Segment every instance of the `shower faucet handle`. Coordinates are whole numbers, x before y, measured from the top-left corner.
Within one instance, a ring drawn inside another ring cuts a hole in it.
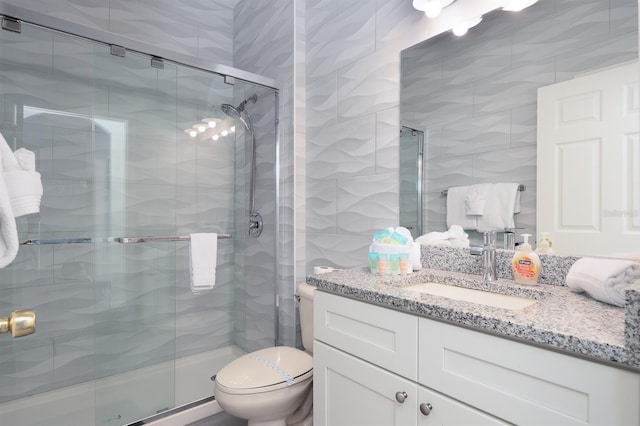
[[[248,223],[249,228],[248,232],[252,237],[256,238],[260,236],[263,230],[263,220],[261,215],[257,212],[253,212],[250,216],[249,225]]]

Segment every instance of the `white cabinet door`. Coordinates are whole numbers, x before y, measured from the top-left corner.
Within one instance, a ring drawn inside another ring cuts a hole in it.
[[[553,247],[559,254],[603,254],[637,250],[640,239],[640,141],[638,137],[639,119],[638,64],[631,63],[540,88],[538,92],[537,190],[537,230],[552,232]]]
[[[522,426],[556,425],[569,426],[597,425],[601,426],[618,425],[623,426],[640,425],[640,376],[636,373],[588,361],[556,352],[420,317],[420,350],[419,383],[457,400],[498,417]]]
[[[477,410],[456,400],[449,398],[430,389],[419,387],[419,404],[420,414],[418,424],[420,426],[467,426],[471,425],[478,426],[490,426],[501,425],[503,426],[511,424],[502,421],[492,416]],[[423,404],[427,405],[427,409],[423,408]]]
[[[407,380],[315,340],[314,345],[314,426],[416,426],[418,414],[417,407],[417,384]],[[397,398],[402,400],[404,396],[404,402],[399,402]]]

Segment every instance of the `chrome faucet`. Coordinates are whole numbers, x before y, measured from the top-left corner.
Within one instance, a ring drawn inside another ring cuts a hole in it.
[[[509,228],[505,227],[504,230],[504,247],[502,247],[506,250],[514,250],[515,248],[515,239],[516,229],[514,228]]]
[[[485,283],[493,282],[497,279],[496,274],[496,246],[495,248],[496,233],[494,230],[484,232],[484,241],[482,247],[471,247],[469,252],[473,255],[482,255],[483,261],[483,279]]]

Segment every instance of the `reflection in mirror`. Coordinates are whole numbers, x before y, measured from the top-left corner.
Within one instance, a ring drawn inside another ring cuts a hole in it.
[[[400,225],[408,229],[415,239],[422,234],[422,214],[423,208],[422,197],[424,134],[422,131],[403,126],[401,127],[399,143],[400,149],[399,161],[400,183],[400,204],[399,208],[400,218]]]
[[[538,188],[537,173],[554,173],[553,165],[537,163],[538,121],[537,101],[538,89],[618,64],[638,60],[638,0],[618,0],[614,2],[587,0],[577,2],[542,0],[521,12],[494,11],[484,16],[482,23],[460,38],[446,32],[401,52],[401,69],[400,124],[425,132],[425,157],[423,233],[447,230],[446,197],[440,192],[451,187],[485,183],[514,182],[527,186],[521,194],[521,212],[515,215],[516,241],[522,241],[521,233],[529,233],[539,237],[539,232],[550,232],[552,240],[557,229],[538,229],[536,221],[537,193],[551,189]],[[554,245],[555,252],[562,254],[596,254],[602,235],[595,230],[586,239],[579,253]],[[584,186],[576,182],[564,191],[585,192]],[[477,232],[468,229],[473,245],[481,240]],[[632,166],[637,168],[640,160],[634,150]],[[636,231],[637,243],[640,248],[640,232]],[[603,204],[599,208],[608,209],[617,208]],[[638,95],[637,85],[633,95]],[[504,240],[500,234],[497,241]]]

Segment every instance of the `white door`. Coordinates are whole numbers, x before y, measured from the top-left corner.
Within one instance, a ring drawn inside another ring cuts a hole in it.
[[[314,341],[314,425],[322,426],[417,426],[417,384],[317,341]]]
[[[538,94],[537,189],[537,228],[539,232],[551,232],[555,251],[562,254],[602,254],[640,250],[640,144],[638,136],[639,122],[638,63],[631,63],[578,77],[568,81],[540,88]]]

